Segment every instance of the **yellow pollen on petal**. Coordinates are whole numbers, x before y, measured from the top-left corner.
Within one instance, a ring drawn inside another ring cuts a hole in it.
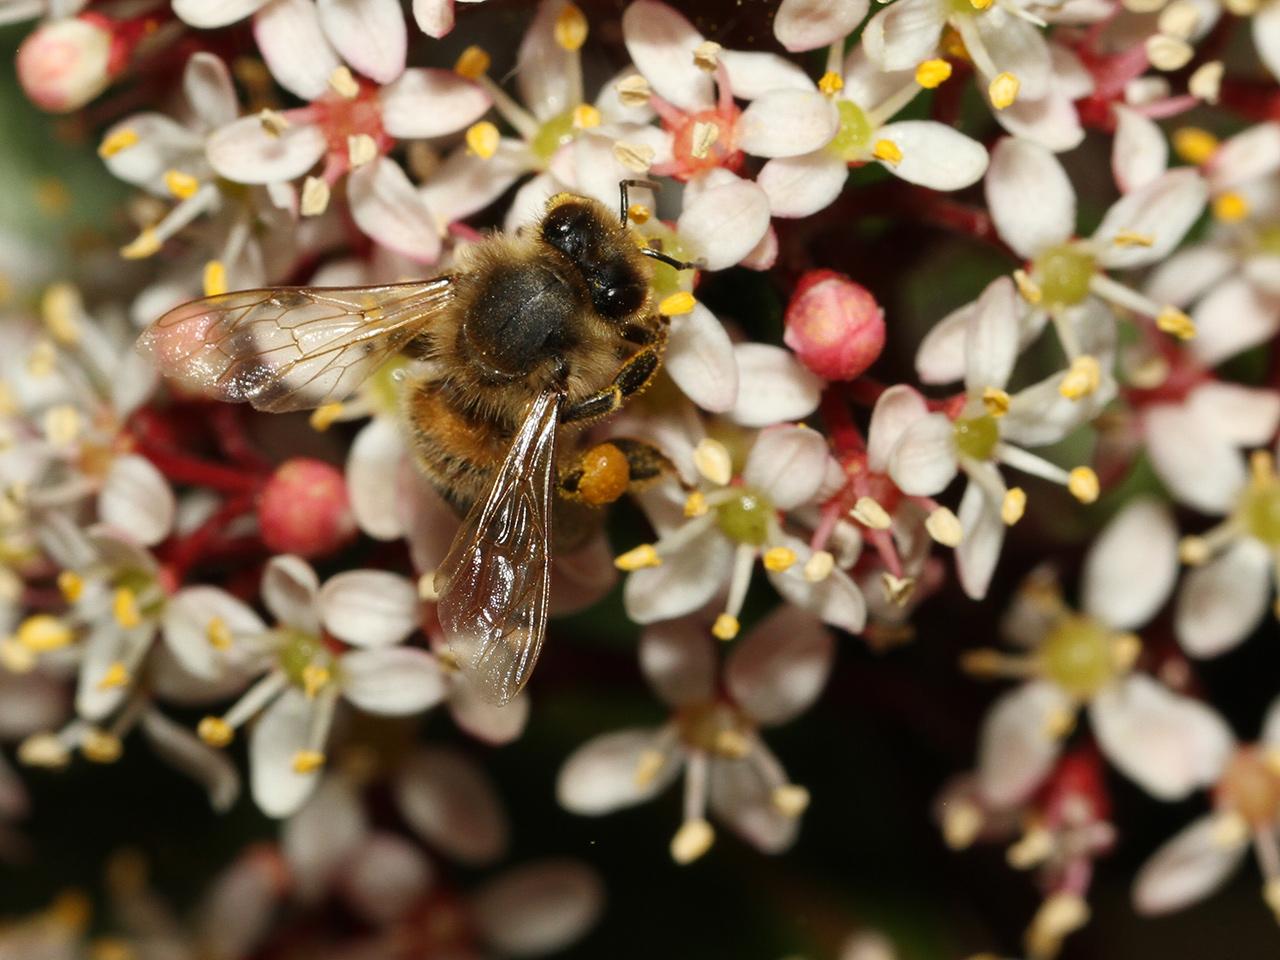
[[[875,158],[894,166],[901,162],[903,155],[901,148],[891,140],[881,139],[875,142],[872,153]]]
[[[641,569],[660,566],[662,562],[661,558],[652,544],[643,544],[616,557],[614,561],[615,567],[626,572],[632,572]]]
[[[138,626],[141,622],[141,614],[139,609],[135,592],[127,587],[120,587],[114,592],[112,604],[113,615],[118,624],[125,629],[130,629]]]
[[[1173,132],[1171,140],[1175,153],[1185,162],[1198,166],[1204,164],[1212,157],[1219,147],[1219,139],[1205,129],[1194,127],[1181,127]]]
[[[785,816],[794,819],[803,814],[811,802],[811,795],[807,788],[794,784],[786,784],[775,788],[771,793],[771,802],[774,808]]]
[[[310,415],[309,422],[311,428],[319,432],[325,431],[335,422],[340,419],[345,410],[345,405],[341,402],[335,401],[318,406]]]
[[[658,310],[661,315],[670,317],[690,313],[694,308],[697,302],[694,296],[686,291],[679,291],[665,297],[658,305]]]
[[[1196,334],[1196,326],[1193,320],[1184,312],[1172,306],[1165,306],[1160,310],[1155,319],[1156,326],[1161,331],[1171,335],[1180,340],[1188,340],[1194,338]]]
[[[166,188],[172,196],[180,200],[190,199],[198,191],[200,184],[197,178],[185,172],[175,169],[171,169],[165,172],[163,179]]]
[[[314,176],[308,176],[304,181],[300,204],[300,211],[303,216],[317,216],[325,212],[329,204],[331,193],[330,187],[324,179]]]
[[[1097,500],[1100,490],[1099,480],[1094,470],[1087,466],[1078,466],[1070,471],[1067,485],[1070,493],[1082,504],[1091,504]]]
[[[620,101],[624,106],[633,107],[641,107],[648,104],[652,95],[652,89],[647,80],[641,74],[632,74],[620,79],[614,86]]]
[[[491,57],[484,49],[475,45],[466,48],[459,56],[454,65],[454,72],[465,79],[472,80],[477,80],[489,71],[491,64]]]
[[[704,40],[693,50],[693,62],[699,69],[712,74],[718,68],[722,47],[719,43],[709,40]]]
[[[1101,379],[1101,367],[1099,361],[1091,355],[1081,355],[1074,360],[1059,385],[1059,394],[1070,400],[1077,400],[1093,394],[1098,389]]]
[[[1005,492],[1001,505],[1001,519],[1008,526],[1014,525],[1021,519],[1025,512],[1027,498],[1024,490],[1019,487],[1013,487]]]
[[[1010,106],[1016,101],[1020,88],[1020,82],[1014,74],[1007,72],[1002,72],[991,81],[988,88],[988,93],[993,107],[998,110],[1002,110]]]
[[[122,662],[116,661],[110,664],[96,685],[98,690],[108,690],[126,686],[131,680],[130,673]]]
[[[877,530],[886,530],[892,526],[892,519],[890,515],[879,502],[868,496],[860,496],[850,512],[853,518],[866,527]]]
[[[215,649],[224,651],[230,649],[233,644],[233,634],[223,618],[214,616],[208,623],[206,629],[206,638],[209,645]]]
[[[500,141],[500,135],[497,127],[491,121],[479,121],[467,129],[465,136],[465,141],[469,152],[483,159],[489,159],[495,154]]]
[[[701,516],[706,514],[708,510],[705,496],[702,492],[695,490],[690,493],[686,499],[683,509],[683,515],[687,518],[691,518]]]
[[[554,24],[553,33],[556,43],[564,50],[571,52],[580,50],[587,38],[588,32],[588,22],[582,10],[572,3],[567,3],[559,13]]]
[[[1236,223],[1246,218],[1250,211],[1249,203],[1239,192],[1226,192],[1215,197],[1212,204],[1213,216],[1222,223]]]
[[[222,261],[215,259],[206,262],[202,271],[202,284],[205,297],[218,296],[227,292],[226,268]]]
[[[1212,554],[1211,548],[1205,539],[1199,536],[1190,535],[1182,538],[1178,546],[1178,553],[1180,561],[1189,566],[1198,566],[1204,564]]]
[[[72,630],[56,617],[48,614],[35,614],[25,619],[19,626],[15,635],[17,642],[24,648],[34,653],[45,653],[67,647],[75,637]]]
[[[99,729],[92,729],[85,734],[80,745],[80,749],[85,758],[95,763],[104,764],[115,763],[123,754],[123,745],[119,737],[107,731]]]
[[[55,283],[46,289],[41,299],[41,311],[42,319],[54,340],[63,345],[75,345],[80,339],[80,324],[81,302],[78,290],[70,283]]]
[[[736,617],[726,612],[719,614],[711,628],[712,635],[723,641],[728,641],[734,639],[740,631],[740,622]]]
[[[156,231],[152,226],[142,230],[134,240],[119,249],[119,254],[126,259],[143,259],[151,256],[158,252],[162,244]]]
[[[797,557],[794,551],[786,547],[772,547],[765,551],[762,558],[763,565],[769,572],[783,572],[791,568],[797,562]]]
[[[651,209],[647,205],[636,203],[628,205],[627,213],[628,219],[637,225],[641,225],[650,220],[653,214]]]
[[[917,84],[926,89],[935,89],[951,77],[953,70],[951,65],[947,60],[935,58],[921,62],[917,67],[915,73],[915,79]]]
[[[1027,303],[1034,305],[1039,304],[1043,298],[1043,293],[1040,287],[1024,270],[1018,269],[1013,272],[1013,279],[1020,294]]]
[[[942,545],[954,548],[963,540],[963,528],[957,516],[948,507],[940,506],[931,512],[925,522],[925,527],[931,538]]]
[[[672,839],[670,846],[670,855],[677,864],[686,865],[702,857],[714,843],[715,835],[714,830],[708,821],[700,818],[684,822]]]
[[[600,111],[591,104],[580,104],[572,111],[572,120],[574,128],[580,130],[592,129],[600,126],[602,119]]]
[[[1139,247],[1148,248],[1153,246],[1156,238],[1150,234],[1145,234],[1130,230],[1119,230],[1112,239],[1113,246],[1122,247]]]
[[[292,760],[292,768],[295,773],[302,775],[311,773],[321,768],[327,762],[324,754],[318,751],[310,750],[303,750],[295,753]]]
[[[332,673],[328,668],[322,665],[314,664],[309,664],[302,670],[302,677],[305,695],[310,699],[314,699],[319,692],[332,681]]]
[[[329,86],[344,99],[353,99],[359,95],[359,85],[349,68],[344,65],[340,65],[332,71],[328,79]]]
[[[80,436],[83,426],[83,419],[79,411],[69,404],[59,404],[47,410],[42,420],[43,431],[47,441],[56,446],[65,446],[71,444]]]
[[[824,94],[830,97],[840,92],[844,87],[844,81],[840,74],[833,71],[828,71],[822,76],[818,82],[818,89]]]
[[[806,581],[813,583],[822,582],[834,571],[834,557],[829,551],[819,550],[814,552],[803,566],[803,575]]]
[[[98,155],[104,159],[111,157],[139,143],[140,138],[137,132],[131,128],[126,127],[115,130],[105,137],[98,146]]]
[[[1008,412],[1011,398],[1005,390],[993,387],[985,387],[982,396],[982,401],[984,408],[989,415],[997,418],[1002,417]]]
[[[719,486],[726,486],[732,480],[732,458],[726,446],[719,441],[709,438],[705,438],[696,445],[693,454],[693,463],[699,474],[710,482]]]
[[[661,751],[649,748],[642,751],[637,761],[633,777],[634,786],[642,788],[652,784],[665,765],[666,757]]]
[[[57,585],[62,595],[67,602],[74,603],[83,595],[84,585],[83,578],[78,574],[69,570],[63,570],[58,574]]]

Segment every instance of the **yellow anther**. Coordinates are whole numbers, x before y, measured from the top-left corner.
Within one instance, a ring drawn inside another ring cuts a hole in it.
[[[702,492],[695,490],[689,494],[685,502],[683,510],[684,516],[687,518],[697,517],[706,514],[708,507],[705,496]]]
[[[1218,220],[1225,223],[1236,223],[1246,218],[1250,211],[1249,203],[1244,196],[1237,192],[1226,192],[1214,198],[1212,206],[1213,215]]]
[[[572,115],[573,126],[577,129],[582,130],[592,129],[600,126],[602,119],[600,111],[591,104],[581,104],[574,108]]]
[[[1113,246],[1122,247],[1141,247],[1148,248],[1153,246],[1156,238],[1150,234],[1145,234],[1130,230],[1119,230],[1112,239]]]
[[[44,177],[37,180],[34,185],[33,196],[38,207],[45,214],[55,217],[64,215],[71,205],[72,197],[69,189],[62,179],[55,177]]]
[[[67,602],[74,603],[83,595],[84,587],[84,580],[80,575],[70,570],[64,570],[59,573],[57,579],[57,585],[62,595]]]
[[[262,109],[257,116],[260,124],[265,132],[274,137],[278,137],[282,133],[291,125],[288,118],[278,111],[267,109]]]
[[[1155,320],[1158,330],[1171,335],[1180,340],[1188,340],[1194,338],[1196,334],[1196,326],[1193,320],[1184,312],[1172,306],[1166,306],[1160,310]]]
[[[723,641],[728,641],[734,639],[740,631],[740,623],[736,617],[726,612],[718,615],[711,629],[712,635]]]
[[[580,50],[588,36],[588,22],[581,9],[571,3],[567,3],[557,16],[553,31],[556,43],[563,49],[571,52]]]
[[[78,290],[70,283],[55,283],[46,289],[41,300],[41,313],[45,326],[54,340],[63,345],[75,345],[80,339],[80,317],[82,306]]]
[[[1033,868],[1046,861],[1054,853],[1054,844],[1053,835],[1043,827],[1032,825],[1019,840],[1006,850],[1006,861],[1016,869],[1026,870]]]
[[[205,296],[217,296],[227,292],[226,270],[222,261],[214,259],[206,262],[202,272],[202,285]]]
[[[1056,708],[1050,710],[1045,718],[1044,733],[1052,739],[1065,739],[1074,731],[1077,721],[1077,715],[1074,710],[1067,708]]]
[[[696,121],[693,127],[690,148],[690,154],[694,157],[700,159],[706,158],[710,153],[711,147],[718,141],[720,134],[720,128],[717,124],[700,121]]]
[[[642,107],[648,104],[652,95],[652,90],[647,80],[641,74],[631,74],[620,79],[615,86],[620,101],[624,106],[633,107]]]
[[[983,11],[989,8],[994,0],[970,0],[970,5],[976,10]]]
[[[130,629],[138,626],[141,622],[141,616],[135,592],[130,587],[119,587],[114,591],[112,606],[113,615],[118,624],[125,629]]]
[[[693,62],[698,68],[708,72],[713,72],[717,69],[721,52],[723,48],[719,43],[709,40],[704,40],[693,51]]]
[[[670,855],[677,864],[686,865],[702,857],[713,845],[715,837],[714,830],[708,821],[700,818],[684,822],[672,839],[670,846]]]
[[[1275,476],[1275,461],[1270,451],[1263,449],[1258,449],[1251,452],[1249,458],[1250,473],[1256,483],[1264,484],[1273,480]]]
[[[1127,672],[1135,665],[1142,651],[1142,641],[1135,633],[1127,632],[1114,635],[1111,641],[1111,658],[1114,668],[1120,672]]]
[[[327,667],[313,663],[306,666],[302,672],[302,677],[305,694],[309,699],[313,699],[321,690],[332,681],[332,673]]]
[[[1090,355],[1081,355],[1074,360],[1059,385],[1059,394],[1070,400],[1077,400],[1093,394],[1098,389],[1101,379],[1101,366],[1098,360]]]
[[[853,518],[870,529],[879,530],[888,530],[892,525],[892,517],[879,502],[868,496],[860,496],[850,511]]]
[[[75,441],[80,435],[83,425],[83,419],[79,411],[69,404],[60,404],[47,409],[42,419],[43,432],[47,441],[56,446],[66,446]]]
[[[627,211],[628,219],[637,225],[641,225],[650,220],[653,214],[651,209],[646,205],[637,203],[629,204]]]
[[[771,547],[764,552],[762,560],[764,567],[771,572],[782,572],[791,568],[797,562],[797,557],[794,551],[786,547]]]
[[[101,158],[109,158],[137,144],[140,138],[136,131],[127,127],[114,130],[102,140],[98,148],[98,153]]]
[[[327,208],[330,200],[331,192],[329,185],[324,179],[314,176],[308,176],[304,181],[300,204],[300,211],[303,216],[317,216],[323,213]]]
[[[210,646],[218,650],[224,651],[230,649],[233,644],[233,634],[224,619],[214,616],[208,623],[206,629],[206,638]]]
[[[477,80],[489,71],[491,64],[491,57],[484,49],[475,45],[466,48],[459,56],[454,65],[454,73],[466,79]]]
[[[496,153],[500,140],[500,135],[498,129],[491,121],[479,121],[467,129],[465,136],[465,141],[469,152],[483,159],[489,159]]]
[[[154,255],[161,247],[161,242],[155,228],[149,227],[142,230],[134,240],[119,249],[119,254],[126,259],[142,259]]]
[[[1202,128],[1190,127],[1181,127],[1174,131],[1171,139],[1175,153],[1186,162],[1197,166],[1205,164],[1219,148],[1219,141],[1217,137]]]
[[[18,760],[24,765],[43,768],[58,768],[66,766],[69,760],[69,752],[67,746],[57,735],[50,733],[37,733],[28,737],[19,745],[17,753]]]
[[[981,809],[974,803],[964,800],[959,800],[946,805],[942,816],[943,838],[948,847],[953,850],[962,850],[968,848],[977,838],[984,826],[984,816]]]
[[[1248,840],[1250,829],[1247,821],[1237,811],[1227,810],[1215,815],[1212,830],[1212,841],[1221,848],[1232,848],[1240,846]]]
[[[131,681],[131,676],[128,670],[122,662],[116,661],[110,664],[96,685],[98,690],[110,690],[125,686]]]
[[[1005,492],[1001,505],[1001,519],[1006,525],[1011,526],[1015,524],[1021,519],[1025,512],[1027,498],[1024,490],[1019,487],[1013,487]]]
[[[951,77],[953,70],[951,64],[943,59],[931,59],[921,62],[917,67],[915,73],[915,81],[922,87],[928,89],[935,89]]]
[[[824,94],[828,96],[833,96],[838,93],[844,88],[844,84],[842,76],[838,73],[833,71],[827,71],[820,79],[818,83],[819,90]]]
[[[1212,551],[1207,541],[1203,537],[1192,535],[1181,538],[1178,547],[1178,554],[1181,562],[1189,566],[1198,566],[1204,564],[1212,556]]]
[[[1087,924],[1090,914],[1088,904],[1079,895],[1064,893],[1054,893],[1046,899],[1034,917],[1025,937],[1026,952],[1033,957],[1052,957],[1059,954],[1064,937]]]
[[[31,672],[37,665],[37,657],[32,651],[23,646],[14,637],[0,637],[0,667],[12,674],[22,675]]]
[[[925,522],[925,527],[931,538],[942,545],[954,548],[963,540],[963,528],[956,515],[948,507],[940,506],[931,512]]]
[[[637,143],[626,141],[617,141],[614,145],[612,150],[614,158],[624,167],[632,172],[639,174],[647,173],[656,156],[654,148],[644,143]]]
[[[751,751],[751,742],[740,730],[733,728],[725,728],[718,731],[713,738],[713,748],[719,755],[732,759],[741,759],[749,755]]]
[[[1220,97],[1222,82],[1225,70],[1224,64],[1220,59],[1203,63],[1194,70],[1188,81],[1188,92],[1193,96],[1210,104],[1217,104]]]
[[[1277,919],[1280,919],[1280,878],[1268,878],[1263,887],[1262,895],[1263,899]]]
[[[123,745],[119,737],[107,731],[99,729],[91,729],[85,735],[80,745],[80,749],[85,758],[95,763],[108,764],[116,762],[121,756],[123,752]]]
[[[1010,106],[1016,101],[1020,88],[1020,82],[1016,76],[1008,72],[1002,72],[991,81],[988,88],[988,93],[993,107],[998,110],[1002,110]]]
[[[771,794],[771,801],[774,808],[784,815],[790,818],[796,818],[803,814],[809,805],[811,798],[809,791],[805,787],[794,784],[787,784],[774,788]]]
[[[1144,44],[1148,61],[1157,70],[1166,72],[1180,70],[1194,57],[1194,49],[1185,39],[1167,34],[1155,33],[1147,37]]]
[[[899,577],[885,570],[881,575],[881,583],[886,599],[898,607],[904,607],[913,595],[918,581],[913,577]]]
[[[998,418],[1002,417],[1008,412],[1011,398],[1006,390],[993,387],[987,387],[983,389],[982,399],[983,407],[990,416]]]
[[[344,413],[345,405],[341,402],[335,401],[322,405],[314,410],[309,417],[310,426],[317,431],[325,431],[335,422],[339,420]]]
[[[719,441],[709,438],[705,438],[696,445],[693,454],[693,463],[698,473],[712,483],[721,486],[727,485],[732,478],[732,458],[726,446]]]
[[[73,632],[60,619],[48,614],[35,614],[25,619],[19,626],[16,632],[16,640],[24,648],[34,653],[44,653],[60,649],[69,645],[74,637]]]
[[[827,550],[818,550],[813,553],[805,563],[803,569],[803,574],[806,581],[816,583],[824,580],[834,571],[834,556]]]
[[[292,768],[295,773],[302,775],[311,773],[321,768],[327,762],[324,754],[318,751],[310,750],[303,750],[295,753],[292,760]]]
[[[632,572],[641,569],[660,566],[662,562],[661,558],[652,544],[643,544],[616,557],[614,563],[617,568],[626,572]]]
[[[654,749],[645,749],[641,753],[636,765],[633,777],[633,781],[636,786],[642,788],[651,785],[666,764],[666,757],[662,752]]]
[[[1097,500],[1100,490],[1099,480],[1094,470],[1087,466],[1077,466],[1070,471],[1067,486],[1069,491],[1080,503],[1091,504]]]
[[[358,96],[360,90],[359,85],[349,68],[344,65],[340,65],[332,71],[328,79],[329,86],[342,97],[348,99],[353,99]]]
[[[875,158],[894,166],[901,162],[903,155],[901,148],[891,140],[881,139],[875,142],[872,153]]]
[[[353,135],[348,135],[347,142],[348,161],[352,168],[357,168],[374,160],[378,155],[378,149],[377,142],[366,132]]]
[[[1017,269],[1013,273],[1014,282],[1020,294],[1027,303],[1034,305],[1040,303],[1043,298],[1043,293],[1039,285],[1023,270]]]
[[[172,196],[180,200],[188,199],[196,194],[199,189],[200,184],[197,178],[187,173],[174,169],[169,169],[164,175],[163,180],[166,188]]]

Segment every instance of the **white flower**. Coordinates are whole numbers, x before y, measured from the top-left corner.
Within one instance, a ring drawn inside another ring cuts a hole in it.
[[[644,801],[660,793],[684,770],[684,822],[670,845],[674,860],[685,864],[703,855],[715,839],[707,810],[763,852],[778,853],[794,843],[798,819],[808,802],[808,791],[789,782],[781,765],[761,739],[757,728],[787,723],[809,707],[824,687],[834,654],[833,639],[809,613],[783,606],[764,620],[736,645],[724,664],[724,694],[717,694],[715,649],[702,625],[690,620],[671,621],[647,628],[641,639],[640,664],[655,691],[673,710],[671,721],[656,729],[627,729],[603,735],[581,746],[561,768],[556,792],[562,805],[573,812],[597,816]]]

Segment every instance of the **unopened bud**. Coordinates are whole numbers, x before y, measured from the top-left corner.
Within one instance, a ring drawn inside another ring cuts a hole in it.
[[[73,111],[87,104],[106,88],[113,76],[111,51],[114,38],[101,17],[75,17],[47,21],[27,37],[18,50],[16,64],[19,81],[32,102],[45,111],[61,113]]]
[[[356,527],[343,474],[339,469],[318,460],[294,458],[281,465],[264,485],[258,506],[258,516],[264,542],[273,552],[297,554],[304,557],[314,557],[332,553],[355,536]]]
[[[813,270],[801,276],[786,311],[784,340],[808,369],[827,380],[851,380],[862,374],[879,356],[885,344],[885,327],[883,310],[867,290],[844,275],[831,270]]]

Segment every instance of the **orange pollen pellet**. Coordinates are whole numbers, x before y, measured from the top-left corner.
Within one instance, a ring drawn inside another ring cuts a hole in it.
[[[585,502],[596,506],[614,502],[625,492],[630,481],[629,465],[623,452],[613,443],[602,443],[592,448],[584,455],[581,466],[582,476],[578,486],[579,494]]]

